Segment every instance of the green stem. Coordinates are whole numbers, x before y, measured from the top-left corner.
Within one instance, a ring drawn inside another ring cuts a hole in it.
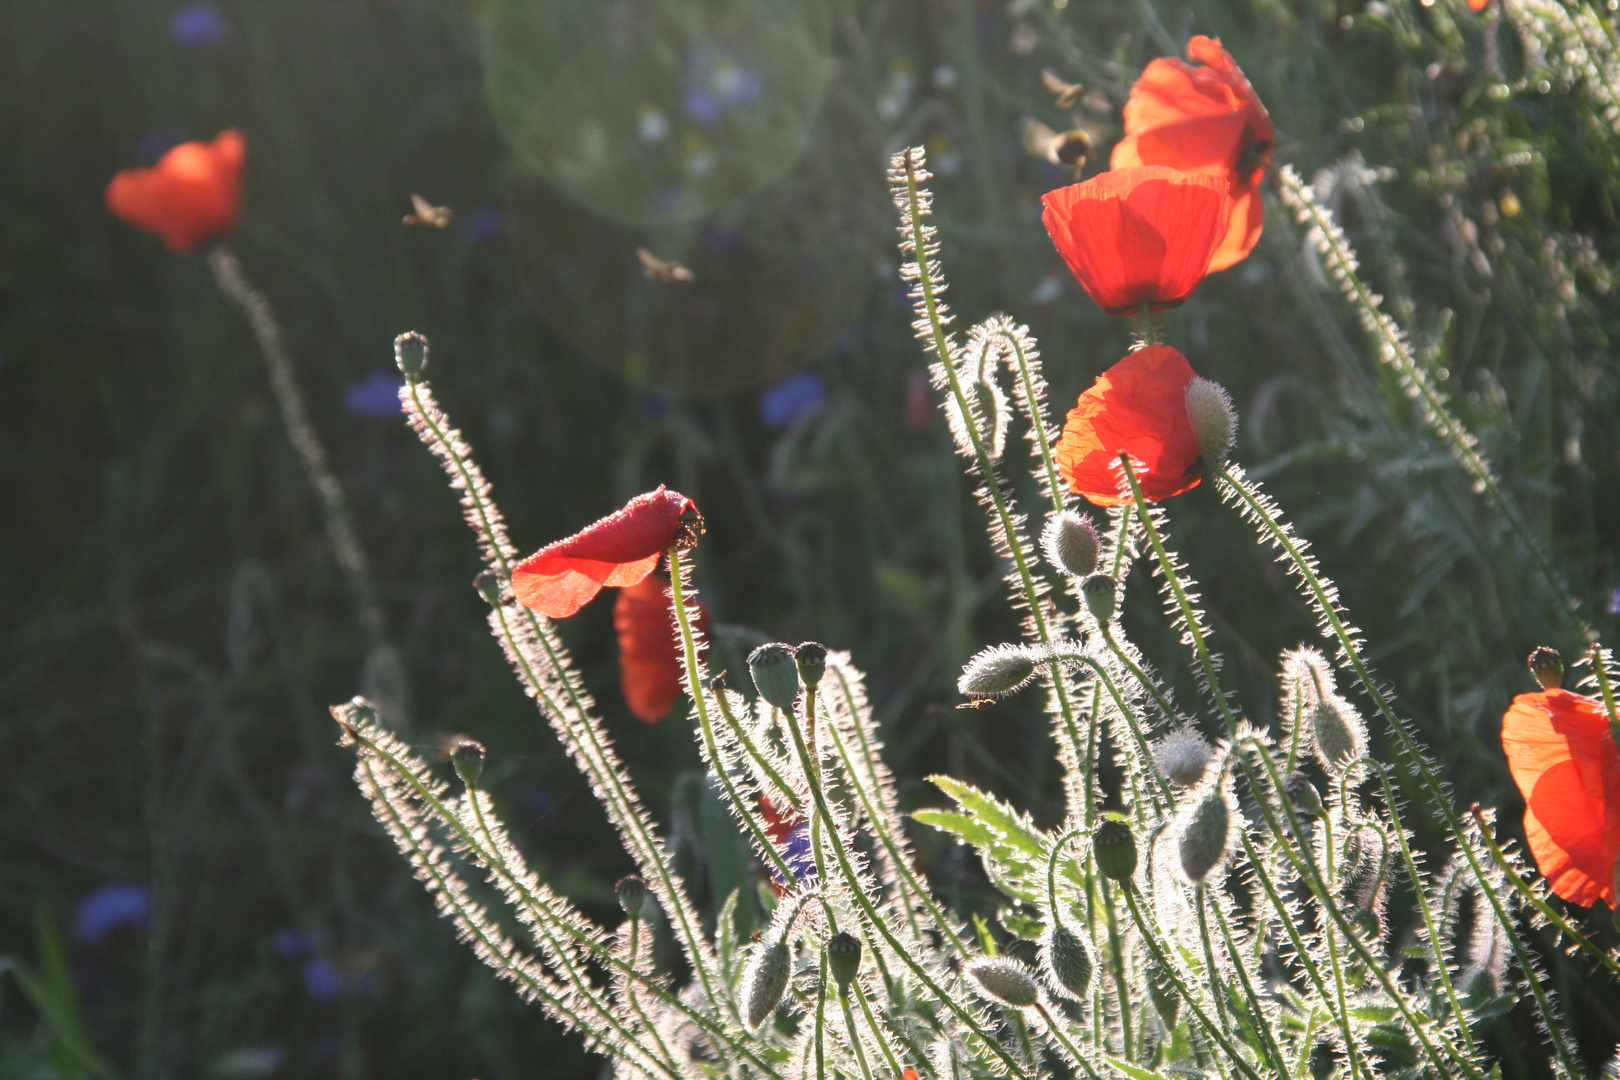
[[[847,991],[841,989],[840,994],[842,1009],[850,1039],[860,1068],[863,1080],[873,1080],[856,1026]]]

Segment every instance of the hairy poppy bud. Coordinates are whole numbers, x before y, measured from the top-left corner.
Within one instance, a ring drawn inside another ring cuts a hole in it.
[[[759,943],[744,972],[742,992],[749,1027],[757,1028],[769,1018],[782,998],[789,979],[791,964],[790,946],[783,937],[769,935]]]
[[[759,694],[774,707],[791,712],[798,697],[800,688],[797,667],[792,647],[781,643],[768,643],[755,649],[748,657],[750,672]]]
[[[1194,786],[1203,778],[1214,752],[1207,741],[1191,728],[1178,728],[1154,746],[1154,758],[1160,769],[1169,780],[1178,787],[1187,788]]]
[[[1062,571],[1077,578],[1086,578],[1096,570],[1099,554],[1100,544],[1096,528],[1090,517],[1066,510],[1049,519],[1041,537],[1042,548],[1049,562]]]
[[[1185,820],[1179,841],[1178,851],[1182,868],[1187,877],[1195,883],[1203,881],[1215,868],[1225,855],[1230,824],[1230,810],[1224,793],[1218,784],[1211,787]]]
[[[1535,648],[1530,654],[1528,660],[1529,669],[1544,690],[1553,690],[1561,688],[1563,676],[1563,664],[1558,650],[1545,646]]]
[[[1034,1006],[1038,1000],[1038,990],[1030,968],[1022,963],[1011,959],[998,957],[984,957],[971,962],[967,967],[967,972],[989,996],[1008,1005],[1020,1008]]]
[[[452,752],[452,760],[457,773],[467,787],[476,788],[484,768],[486,753],[485,747],[476,741],[467,740],[457,743]]]
[[[1314,785],[1304,773],[1296,771],[1287,781],[1285,787],[1285,794],[1297,811],[1306,815],[1318,817],[1323,816],[1324,808],[1319,793]]]
[[[473,582],[475,588],[486,602],[493,607],[498,607],[502,604],[504,583],[498,573],[492,569],[485,569],[476,576]]]
[[[633,921],[639,920],[648,889],[644,880],[635,874],[620,878],[616,884],[616,893],[621,906],[628,917]]]
[[[1188,417],[1199,446],[1203,463],[1206,468],[1215,469],[1225,463],[1235,441],[1236,419],[1234,407],[1227,391],[1217,383],[1200,377],[1194,378],[1187,388],[1185,398]]]
[[[1365,741],[1360,721],[1348,703],[1334,697],[1322,697],[1311,710],[1312,730],[1317,755],[1324,767],[1336,776],[1341,776],[1351,763],[1362,756]]]
[[[827,654],[827,650],[824,645],[814,642],[805,642],[797,646],[794,651],[794,657],[799,677],[806,688],[813,689],[818,685],[825,671]]]
[[[1138,854],[1133,832],[1127,822],[1114,818],[1104,818],[1097,826],[1093,834],[1093,856],[1099,870],[1106,878],[1123,882],[1131,879],[1137,864]]]
[[[825,946],[829,969],[842,994],[847,994],[849,986],[858,971],[861,962],[862,944],[860,940],[847,932],[841,931],[830,938]]]
[[[1065,925],[1057,912],[1053,911],[1041,948],[1041,959],[1046,971],[1049,986],[1057,993],[1077,1001],[1085,1001],[1094,968],[1091,952],[1084,940]]]
[[[1346,902],[1359,911],[1368,911],[1374,908],[1386,882],[1389,860],[1389,850],[1382,833],[1370,825],[1361,825],[1346,833],[1339,854],[1341,876],[1341,894]]]
[[[419,332],[412,331],[397,336],[394,342],[396,364],[410,382],[419,379],[428,362],[429,344],[427,337]]]
[[[1163,1025],[1168,1032],[1174,1030],[1179,1013],[1180,997],[1166,969],[1154,958],[1149,958],[1146,971],[1147,990]]]
[[[1018,692],[1035,678],[1037,653],[1027,647],[1016,645],[1000,645],[985,649],[971,659],[964,667],[958,682],[958,691],[970,697],[983,698],[1003,697]]]
[[[1099,624],[1106,626],[1113,617],[1116,605],[1116,593],[1117,583],[1113,577],[1101,574],[1094,574],[1084,580],[1081,587],[1082,595],[1087,607]]]

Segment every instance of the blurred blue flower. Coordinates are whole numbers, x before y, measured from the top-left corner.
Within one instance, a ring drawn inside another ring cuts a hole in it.
[[[376,372],[349,386],[345,392],[345,409],[352,415],[364,417],[387,419],[399,416],[403,410],[397,393],[402,382],[398,376],[382,372]]]
[[[783,856],[796,882],[809,878],[814,878],[817,874],[813,852],[811,851],[808,824],[801,822],[794,826],[788,836]],[[773,876],[780,878],[779,873],[773,870]]]
[[[719,120],[723,111],[723,107],[719,99],[701,86],[690,86],[683,97],[683,108],[690,117],[700,125],[708,126]]]
[[[1607,611],[1611,614],[1615,614],[1620,615],[1620,587],[1617,587],[1610,595]]]
[[[802,371],[788,375],[765,389],[759,396],[759,410],[762,421],[769,429],[781,429],[823,408],[829,399],[829,393],[823,379],[816,372]]]
[[[312,999],[322,1002],[334,1001],[344,990],[344,980],[336,967],[323,958],[316,957],[304,964],[302,970],[306,991]]]
[[[272,945],[278,955],[291,960],[301,959],[313,955],[324,941],[324,934],[319,931],[307,934],[291,927],[278,930],[272,936]]]
[[[74,938],[86,942],[100,942],[115,930],[124,927],[140,929],[145,927],[150,917],[151,893],[149,886],[133,883],[114,883],[102,887],[89,894],[79,904],[74,931]]]
[[[223,15],[212,3],[196,2],[184,6],[176,10],[171,17],[169,28],[171,38],[177,43],[187,48],[200,49],[216,44],[224,38],[227,28]]]
[[[504,216],[500,211],[492,207],[480,205],[470,209],[460,218],[460,231],[465,238],[474,243],[488,243],[499,239],[504,235],[506,227]]]

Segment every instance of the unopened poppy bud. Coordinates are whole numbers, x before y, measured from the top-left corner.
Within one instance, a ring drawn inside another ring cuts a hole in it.
[[[825,946],[829,969],[842,994],[847,995],[850,983],[854,980],[860,966],[862,951],[862,944],[860,940],[847,932],[841,931],[830,938]]]
[[[1094,574],[1084,580],[1081,587],[1082,595],[1087,607],[1099,624],[1106,626],[1113,617],[1116,605],[1116,593],[1117,583],[1113,577],[1102,574]]]
[[[964,667],[958,681],[958,689],[962,694],[976,698],[991,698],[1007,696],[1021,690],[1036,676],[1036,654],[1026,647],[1015,645],[999,645],[985,649],[970,660]]]
[[[1488,965],[1479,965],[1464,971],[1459,980],[1464,997],[1475,1005],[1483,1004],[1499,994],[1499,985],[1494,972]]]
[[[428,362],[429,344],[427,337],[419,332],[412,331],[397,336],[394,342],[395,356],[398,367],[408,380],[415,381],[420,377]]]
[[[486,754],[484,746],[476,741],[464,740],[456,745],[452,752],[452,760],[457,773],[467,787],[476,788],[483,772]]]
[[[1186,820],[1179,842],[1178,851],[1182,868],[1188,879],[1196,883],[1202,882],[1221,861],[1226,851],[1230,821],[1230,811],[1224,793],[1218,785],[1211,788]]]
[[[826,665],[827,651],[825,646],[815,642],[805,642],[797,646],[793,652],[799,677],[806,688],[813,689],[818,685],[824,673]]]
[[[1188,416],[1199,447],[1204,467],[1212,469],[1217,468],[1224,464],[1234,444],[1237,420],[1229,393],[1215,382],[1199,377],[1192,380],[1186,389],[1185,399]]]
[[[744,972],[742,991],[748,1025],[756,1029],[769,1018],[782,998],[789,979],[791,964],[790,946],[783,937],[768,935],[758,945]]]
[[[644,879],[635,875],[627,875],[616,882],[616,891],[619,902],[626,915],[633,921],[639,920],[648,889]]]
[[[1563,664],[1558,650],[1541,645],[1532,651],[1528,659],[1529,669],[1544,690],[1552,690],[1561,688],[1563,674]]]
[[[1322,817],[1325,811],[1319,793],[1314,785],[1304,773],[1296,771],[1287,781],[1285,787],[1285,794],[1297,811],[1309,816]]]
[[[1137,864],[1138,854],[1134,834],[1127,822],[1114,818],[1104,818],[1097,826],[1093,834],[1093,856],[1099,870],[1106,878],[1123,882],[1131,879]]]
[[[1336,776],[1341,775],[1350,764],[1362,756],[1364,740],[1359,719],[1347,703],[1331,697],[1324,697],[1311,709],[1312,729],[1317,754],[1323,765]]]
[[[485,569],[476,576],[473,582],[475,588],[486,602],[493,607],[498,607],[502,604],[504,584],[499,574],[494,569]]]
[[[771,705],[785,711],[791,711],[798,697],[800,688],[797,667],[792,647],[781,643],[768,643],[755,649],[748,658],[751,676],[760,695]]]
[[[1147,964],[1146,979],[1149,995],[1166,1030],[1174,1030],[1179,1013],[1180,997],[1166,969],[1154,958],[1149,958]]]
[[[1364,825],[1347,832],[1341,849],[1339,861],[1342,873],[1341,892],[1344,899],[1356,909],[1362,911],[1372,910],[1383,888],[1388,867],[1389,851],[1382,833],[1372,826]]]
[[[1085,1001],[1094,968],[1094,962],[1089,948],[1081,937],[1068,928],[1055,910],[1051,915],[1051,922],[1042,943],[1041,958],[1046,971],[1049,985],[1055,992],[1078,1001]]]
[[[1027,965],[1012,959],[997,957],[984,957],[971,962],[967,967],[967,972],[989,996],[1008,1005],[1023,1008],[1035,1005],[1038,1000],[1038,989],[1031,970]]]
[[[1187,788],[1194,786],[1203,778],[1214,752],[1207,741],[1191,728],[1178,728],[1154,746],[1154,758],[1160,769],[1169,780],[1178,787]]]
[[[1100,544],[1096,528],[1090,517],[1066,510],[1049,518],[1041,537],[1042,548],[1049,562],[1071,576],[1083,579],[1095,572],[1099,555]]]

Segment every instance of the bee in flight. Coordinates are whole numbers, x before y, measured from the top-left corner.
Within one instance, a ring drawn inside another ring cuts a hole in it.
[[[421,196],[414,193],[410,196],[413,210],[402,218],[402,223],[406,226],[425,226],[442,229],[449,225],[454,214],[448,207],[434,206]]]
[[[643,267],[645,275],[649,280],[689,282],[695,280],[695,275],[689,268],[678,262],[661,260],[644,247],[638,247],[637,256]]]
[[[1031,155],[1042,158],[1055,165],[1064,165],[1072,169],[1076,180],[1080,179],[1080,174],[1093,148],[1093,138],[1085,128],[1080,126],[1058,133],[1043,122],[1032,119],[1026,122],[1022,137],[1023,148]]]

